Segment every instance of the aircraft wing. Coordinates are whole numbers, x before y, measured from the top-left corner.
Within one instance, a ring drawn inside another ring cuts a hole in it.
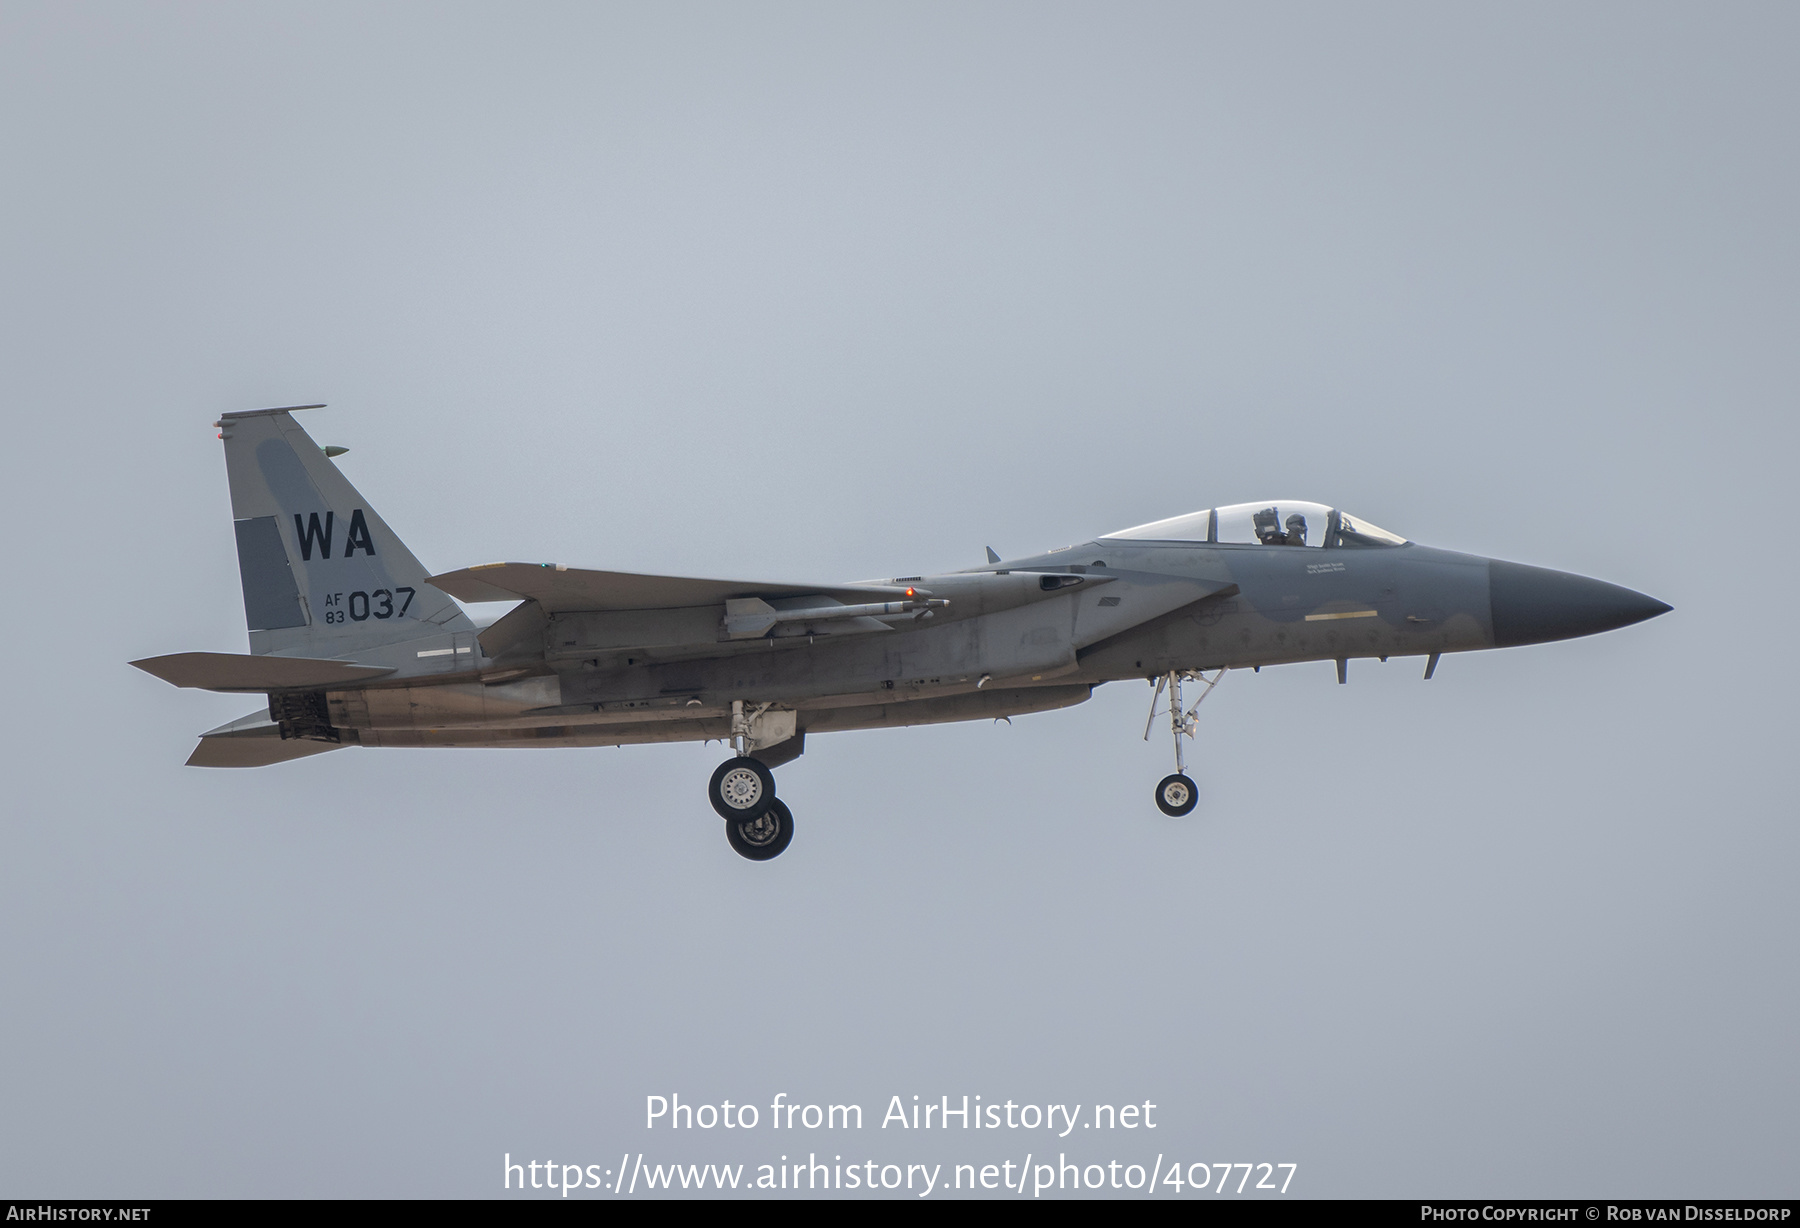
[[[828,586],[661,576],[577,569],[552,564],[506,563],[480,565],[429,577],[429,584],[466,602],[536,600],[547,613],[665,609],[722,604],[726,599],[747,597],[770,598],[827,595],[850,604],[906,595],[906,587],[886,585]]]

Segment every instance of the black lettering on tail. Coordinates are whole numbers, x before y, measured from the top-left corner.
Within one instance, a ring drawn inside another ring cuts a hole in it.
[[[318,512],[309,513],[309,521],[303,524],[300,513],[295,513],[296,533],[301,545],[303,561],[311,561],[314,545],[318,546],[323,559],[331,558],[331,537],[333,528],[334,512],[326,512],[322,532]],[[365,527],[363,536],[367,537],[367,531]]]
[[[365,521],[363,509],[354,509],[348,530],[344,557],[349,558],[360,548],[372,557],[376,553]]]

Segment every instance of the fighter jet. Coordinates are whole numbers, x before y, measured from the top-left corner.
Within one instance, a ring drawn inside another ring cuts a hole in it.
[[[1102,683],[1138,679],[1152,684],[1150,727],[1166,714],[1176,769],[1155,786],[1155,804],[1170,817],[1191,814],[1199,798],[1183,745],[1196,734],[1198,707],[1228,670],[1332,660],[1343,683],[1350,659],[1422,655],[1429,680],[1443,654],[1553,641],[1625,627],[1671,610],[1663,601],[1597,579],[1419,545],[1338,508],[1299,500],[1250,501],[1159,520],[1026,557],[1003,559],[989,547],[985,565],[954,572],[832,584],[666,577],[510,561],[429,574],[333,461],[292,418],[299,406],[225,414],[215,425],[224,445],[250,654],[185,652],[130,663],[176,686],[266,695],[266,707],[202,735],[190,766],[257,767],[348,747],[560,747],[719,740],[734,752],[713,773],[707,792],[733,850],[754,861],[777,857],[793,839],[794,815],[778,797],[772,770],[800,756],[807,734],[1011,717],[1081,704]],[[516,602],[506,614],[479,627],[457,603]]]

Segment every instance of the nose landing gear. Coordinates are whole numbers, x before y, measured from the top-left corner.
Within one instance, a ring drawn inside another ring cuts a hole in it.
[[[1182,773],[1175,773],[1164,778],[1158,785],[1156,791],[1156,803],[1163,813],[1171,817],[1182,817],[1190,813],[1196,808],[1198,801],[1197,789],[1191,778]]]
[[[1169,692],[1169,715],[1175,750],[1176,772],[1164,778],[1156,787],[1155,798],[1158,808],[1169,817],[1184,817],[1197,807],[1199,797],[1196,783],[1186,774],[1184,738],[1194,738],[1197,727],[1196,710],[1222,678],[1226,670],[1222,667],[1210,680],[1200,671],[1174,671],[1157,678],[1144,738],[1147,742],[1157,714],[1157,705],[1166,686]],[[1194,703],[1184,710],[1182,696],[1182,683],[1186,680],[1203,681],[1206,686]]]

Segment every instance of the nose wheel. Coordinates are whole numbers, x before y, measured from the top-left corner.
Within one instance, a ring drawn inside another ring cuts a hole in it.
[[[1168,714],[1174,743],[1176,771],[1159,782],[1155,791],[1155,803],[1163,813],[1171,817],[1183,817],[1194,811],[1199,799],[1197,787],[1186,771],[1184,739],[1194,739],[1197,727],[1197,709],[1227,672],[1222,667],[1210,680],[1199,671],[1176,671],[1157,677],[1144,737],[1147,742],[1158,713],[1157,708],[1166,687],[1169,698]],[[1182,691],[1183,681],[1200,681],[1207,684],[1192,705],[1184,709]]]
[[[1156,804],[1163,813],[1171,817],[1184,817],[1196,808],[1198,801],[1197,787],[1191,778],[1182,773],[1175,773],[1164,778],[1156,787]]]

